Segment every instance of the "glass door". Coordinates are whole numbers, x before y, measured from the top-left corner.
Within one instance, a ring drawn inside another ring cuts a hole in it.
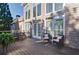
[[[38,36],[41,36],[41,25],[42,24],[38,23]]]
[[[51,19],[47,19],[49,20],[46,20],[46,32],[50,33],[51,32],[52,24]]]
[[[63,35],[63,19],[55,19],[54,26],[54,36]]]
[[[34,33],[35,37],[37,33],[37,25],[38,24],[34,23]]]

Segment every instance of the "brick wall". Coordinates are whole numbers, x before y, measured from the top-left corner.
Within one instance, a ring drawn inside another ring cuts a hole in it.
[[[78,12],[79,8],[79,4],[75,3],[77,4],[67,4],[65,10],[65,31],[66,37],[66,41],[68,41],[69,46],[75,48],[79,48],[79,20],[78,16],[79,10]]]

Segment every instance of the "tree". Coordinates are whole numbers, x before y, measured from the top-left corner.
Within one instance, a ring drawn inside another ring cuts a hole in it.
[[[0,3],[0,21],[1,19],[0,24],[1,25],[3,24],[3,28],[2,25],[0,28],[0,30],[10,30],[10,26],[13,18],[12,17],[10,12],[9,5],[6,3]]]

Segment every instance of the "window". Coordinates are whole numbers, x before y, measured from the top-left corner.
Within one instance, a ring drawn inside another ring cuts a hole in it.
[[[25,23],[25,28],[27,32],[27,23]]]
[[[55,19],[54,28],[54,35],[56,36],[60,34],[61,35],[63,35],[63,19]]]
[[[33,17],[36,17],[36,7],[33,7]]]
[[[51,3],[46,3],[46,13],[52,12],[53,10],[53,4]]]
[[[55,11],[61,10],[63,7],[63,3],[55,3]]]
[[[38,36],[41,36],[41,24],[38,23]]]
[[[26,12],[26,20],[27,18],[27,10]]]
[[[37,31],[37,24],[35,22],[34,27],[34,35],[36,35]]]
[[[40,16],[41,14],[41,3],[37,5],[37,15]]]
[[[46,32],[50,33],[52,26],[52,24],[51,19],[47,19],[46,22]]]
[[[30,29],[30,23],[25,23],[25,28],[27,33]]]
[[[28,12],[28,19],[30,19],[30,9]]]

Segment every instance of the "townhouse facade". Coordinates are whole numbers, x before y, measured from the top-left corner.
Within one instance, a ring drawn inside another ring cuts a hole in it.
[[[57,11],[60,11],[62,13],[62,11],[61,10],[63,10],[63,4],[62,3],[55,3],[54,5],[53,3],[48,3],[46,4],[46,3],[43,3],[41,4],[41,3],[39,3],[38,4],[37,3],[35,4],[35,3],[29,3],[29,4],[27,4],[24,6],[24,18],[25,18],[25,23],[29,23],[26,25],[27,27],[25,27],[27,30],[28,31],[31,28],[32,29],[32,35],[34,38],[38,38],[41,39],[41,35],[44,29],[46,31],[50,32],[52,35],[53,31],[52,31],[52,27],[53,27],[52,21],[53,22],[53,18],[57,18],[57,17],[55,17],[56,15],[55,15]],[[60,17],[58,16],[59,18],[62,18],[63,15],[60,16]],[[55,8],[55,6],[57,7]],[[53,13],[54,11],[55,13]],[[29,18],[29,16],[31,17]],[[32,25],[31,27],[30,25]],[[54,17],[53,14],[54,14]],[[55,34],[56,34],[56,31]],[[29,12],[29,11],[31,11]],[[52,33],[51,32],[52,31]],[[59,7],[59,8],[58,7]],[[30,13],[30,14],[29,14]],[[62,21],[61,22],[62,22]],[[54,36],[54,35],[53,35]]]
[[[65,37],[64,43],[71,47],[78,48],[79,48],[78,44],[79,44],[78,38],[79,40],[79,36],[78,32],[79,34],[79,28],[78,30],[79,23],[76,22],[77,20],[78,22],[78,16],[79,10],[78,12],[79,8],[78,10],[79,6],[79,4],[76,4],[72,3],[74,4],[69,3],[71,4],[65,3],[67,4],[59,3],[25,3],[24,5],[23,3],[24,13],[24,30],[27,36],[28,36],[28,33],[30,33],[29,36],[30,34],[32,38],[35,38],[41,40],[42,38],[42,36],[43,32],[47,32],[51,34],[53,38],[54,37],[56,36],[57,37],[60,33],[60,35],[64,35]],[[75,22],[75,25],[74,23]]]

